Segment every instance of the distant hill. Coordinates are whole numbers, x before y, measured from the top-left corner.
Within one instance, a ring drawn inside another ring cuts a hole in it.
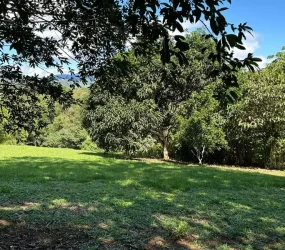
[[[84,83],[80,82],[80,77],[78,75],[62,74],[57,74],[59,75],[55,75],[55,79],[61,82],[61,84],[67,87],[71,87],[69,86],[72,85],[72,82],[76,82],[82,87],[87,87],[91,85],[92,80],[91,76],[88,80],[88,83],[86,84],[82,84]]]
[[[69,80],[80,81],[80,77],[78,75],[62,74],[57,74],[59,75],[55,75],[55,78],[58,80]]]

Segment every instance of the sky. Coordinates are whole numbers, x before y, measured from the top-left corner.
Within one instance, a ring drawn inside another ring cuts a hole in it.
[[[285,0],[232,0],[232,4],[226,6],[230,8],[223,12],[228,22],[236,24],[247,22],[248,25],[253,28],[254,32],[253,33],[254,37],[248,35],[247,39],[244,43],[247,51],[235,51],[235,56],[242,60],[249,53],[253,53],[255,57],[260,57],[263,61],[260,65],[261,68],[265,67],[268,62],[271,62],[266,58],[270,55],[277,54],[285,44]],[[39,69],[32,69],[27,66],[22,69],[28,74],[32,74],[36,73],[44,76],[47,73]],[[189,23],[185,23],[182,25],[190,31],[194,30],[201,25],[193,25]],[[53,71],[53,69],[49,69],[49,71]]]
[[[249,46],[254,46],[254,51],[253,51],[256,56],[262,56],[267,58],[267,56],[275,54],[280,51],[283,46],[285,46],[285,0],[270,0],[272,1],[264,0],[232,0],[232,4],[229,6],[229,10],[225,11],[225,15],[228,21],[237,24],[243,22],[247,22],[249,26],[253,28],[254,32],[254,38],[250,40]]]
[[[245,42],[246,51],[235,50],[235,56],[241,59],[245,58],[248,53],[253,53],[255,57],[259,57],[263,60],[260,64],[261,69],[264,67],[271,61],[266,58],[270,55],[274,55],[281,50],[284,45],[285,47],[285,0],[232,0],[232,3],[226,5],[229,9],[223,12],[224,15],[229,23],[238,24],[247,22],[248,26],[253,27],[253,37],[249,33]],[[184,23],[182,26],[190,31],[194,30],[200,25],[193,25],[189,23]]]

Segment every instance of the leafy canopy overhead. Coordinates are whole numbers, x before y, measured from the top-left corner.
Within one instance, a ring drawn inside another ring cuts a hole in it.
[[[210,23],[207,38],[212,39],[216,44],[216,52],[211,55],[211,59],[220,63],[220,71],[228,73],[237,68],[247,66],[252,70],[258,60],[251,55],[241,61],[233,57],[232,48],[244,49],[242,39],[246,38],[245,33],[252,30],[246,23],[236,26],[227,22],[223,14],[226,9],[223,5],[231,0],[171,0],[167,2],[156,0],[99,0],[95,1],[83,0],[45,0],[41,1],[27,0],[0,0],[1,35],[0,52],[0,72],[3,82],[9,82],[13,79],[23,79],[27,82],[31,82],[29,78],[25,78],[21,72],[21,66],[25,63],[32,67],[56,67],[61,73],[64,68],[63,66],[72,60],[76,62],[78,67],[78,74],[83,78],[94,74],[95,69],[110,57],[125,49],[127,41],[131,42],[138,52],[146,52],[149,43],[153,43],[159,39],[163,39],[160,50],[162,63],[170,63],[172,56],[178,56],[190,48],[182,35],[175,36],[176,44],[175,49],[170,49],[169,44],[170,32],[177,31],[184,32],[182,24],[185,20],[191,23],[202,22],[207,27],[205,22]],[[16,54],[12,54],[3,48],[15,49]],[[228,34],[229,28],[233,32]],[[46,36],[49,31],[52,35]],[[216,75],[220,72],[212,72]]]
[[[233,48],[244,49],[243,41],[246,37],[246,32],[252,32],[251,28],[245,23],[236,26],[227,22],[223,14],[226,9],[224,5],[232,2],[228,0],[172,0],[165,2],[157,0],[98,0],[94,1],[84,0],[0,0],[0,92],[2,100],[10,96],[16,96],[22,92],[27,92],[35,96],[39,94],[46,94],[57,99],[66,100],[67,95],[60,84],[51,74],[46,77],[40,77],[39,75],[29,76],[23,73],[24,67],[40,68],[49,73],[50,69],[61,73],[68,68],[70,75],[75,73],[85,82],[93,76],[99,68],[120,52],[125,51],[130,43],[137,53],[147,54],[150,46],[159,41],[160,45],[157,49],[163,64],[173,63],[174,57],[178,58],[180,64],[187,64],[187,60],[184,54],[189,49],[189,45],[183,36],[179,35],[174,36],[175,45],[171,47],[170,40],[172,32],[176,31],[183,32],[183,22],[188,21],[192,23],[202,22],[209,33],[205,37],[215,42],[215,49],[209,56],[213,62],[218,62],[219,67],[208,74],[215,77],[221,76],[225,85],[237,85],[237,80],[233,73],[242,67],[247,67],[251,70],[258,66],[259,59],[255,58],[250,54],[243,61],[233,57]],[[14,98],[10,98],[10,104],[15,106]],[[74,62],[78,71],[74,73]],[[73,61],[73,66],[69,64]],[[78,84],[74,80],[74,85]]]

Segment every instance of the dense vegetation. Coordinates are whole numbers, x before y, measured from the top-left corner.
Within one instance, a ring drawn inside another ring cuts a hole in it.
[[[3,2],[0,12],[1,26],[0,61],[0,102],[1,142],[32,144],[36,146],[83,148],[87,147],[92,148],[96,147],[91,140],[107,151],[113,150],[123,151],[129,155],[141,155],[158,157],[163,152],[163,159],[196,160],[201,164],[204,160],[216,162],[282,166],[282,145],[281,125],[273,128],[278,132],[267,133],[271,125],[265,125],[266,133],[251,133],[242,114],[239,123],[246,128],[236,132],[231,129],[236,127],[229,119],[235,119],[231,115],[239,116],[244,110],[239,110],[239,106],[230,106],[235,110],[230,113],[228,102],[246,94],[247,80],[239,94],[234,90],[238,85],[238,75],[248,80],[247,73],[241,73],[246,69],[253,71],[258,65],[259,59],[250,54],[242,60],[234,57],[233,49],[245,50],[243,43],[247,34],[253,31],[245,22],[237,25],[228,22],[224,15],[230,0],[197,0],[193,1],[175,0],[164,3],[156,0],[104,1],[79,1],[59,0],[40,2],[30,0],[16,1],[7,0]],[[71,75],[71,87],[80,86],[77,80],[80,78],[84,83],[90,79],[94,81],[87,99],[72,100],[72,89],[67,89],[48,70],[61,72],[66,71]],[[205,28],[204,32],[197,32],[190,35],[172,35],[175,31],[184,32],[183,21],[193,24],[200,22]],[[42,69],[49,74],[45,77],[24,75],[22,70],[25,66]],[[249,141],[243,133],[249,133],[255,142]],[[56,34],[49,36],[44,34],[51,31]],[[241,153],[236,149],[241,147],[246,151]],[[248,148],[243,144],[254,145]],[[71,61],[77,65],[70,66]]]
[[[194,91],[200,91],[215,80],[208,77],[209,73],[217,67],[207,58],[214,49],[213,43],[207,41],[200,32],[196,32],[186,37],[186,42],[192,47],[185,54],[188,65],[179,67],[175,64],[169,65],[163,65],[160,63],[159,56],[152,47],[150,49],[152,55],[148,57],[142,56],[135,57],[135,53],[131,50],[120,54],[107,65],[98,70],[96,77],[96,82],[91,88],[90,97],[88,101],[85,125],[94,140],[98,141],[98,146],[102,147],[108,150],[112,149],[123,150],[129,153],[133,153],[137,151],[147,150],[146,146],[153,142],[160,143],[164,150],[164,159],[169,160],[169,141],[172,133],[175,129],[176,121],[176,117],[180,110],[191,97]],[[203,47],[207,47],[207,52],[201,53]]]
[[[285,171],[253,170],[198,166],[190,166],[171,163],[131,161],[106,157],[106,154],[66,149],[56,149],[25,146],[0,146],[0,226],[1,248],[6,249],[117,249],[178,249],[221,250],[242,249],[283,250],[285,246],[285,221],[284,205]]]
[[[84,124],[92,139],[97,142],[98,146],[108,151],[112,150],[123,151],[128,154],[157,157],[163,157],[166,161],[170,157],[178,160],[203,162],[220,163],[278,168],[284,168],[284,120],[285,114],[284,107],[285,103],[284,88],[284,52],[277,53],[272,63],[260,71],[255,73],[242,70],[235,74],[239,85],[234,85],[228,89],[224,89],[222,79],[209,77],[209,72],[213,71],[217,65],[208,59],[214,44],[204,39],[203,30],[186,35],[186,42],[192,47],[184,54],[189,65],[179,67],[175,64],[163,66],[158,61],[158,56],[154,51],[150,57],[135,57],[133,51],[128,51],[120,54],[97,72],[95,84],[91,86],[90,93],[87,103]],[[201,46],[207,49],[201,54]]]
[[[23,105],[19,105],[22,117],[17,116],[19,110],[10,107],[3,97],[1,105],[7,117],[2,121],[0,139],[3,144],[19,143],[50,147],[62,147],[93,150],[98,146],[107,151],[119,151],[131,156],[153,157],[202,163],[231,164],[247,166],[256,166],[281,169],[285,168],[285,126],[285,97],[284,92],[285,88],[284,75],[285,55],[283,51],[277,54],[266,68],[254,73],[242,70],[236,73],[238,84],[227,89],[219,78],[209,77],[209,73],[216,69],[218,65],[210,60],[209,56],[214,49],[214,43],[205,38],[202,29],[186,35],[186,41],[191,47],[184,54],[188,64],[179,66],[179,59],[172,64],[161,64],[159,55],[154,46],[150,47],[148,56],[135,55],[135,51],[131,49],[119,54],[98,70],[93,84],[88,88],[80,88],[74,91],[74,100],[70,103],[61,104],[46,96],[40,96],[35,100],[25,94],[17,96],[19,103],[24,98]],[[203,46],[206,50],[201,52]]]
[[[260,59],[253,58],[252,54],[241,60],[234,58],[231,49],[245,49],[243,43],[247,33],[253,30],[245,22],[237,25],[228,22],[223,14],[231,0],[196,0],[192,1],[178,0],[172,0],[164,3],[158,0],[99,0],[95,1],[81,0],[53,0],[45,1],[23,0],[0,0],[0,27],[1,31],[0,40],[0,70],[1,78],[0,89],[2,94],[16,96],[20,93],[25,92],[32,94],[47,94],[56,99],[60,99],[64,93],[63,89],[50,72],[55,70],[61,73],[65,71],[73,75],[77,74],[84,80],[94,74],[100,65],[104,64],[117,53],[124,51],[129,43],[139,53],[147,54],[148,47],[156,42],[161,41],[157,51],[160,55],[161,62],[165,64],[172,63],[172,58],[178,58],[185,63],[184,53],[189,47],[181,35],[175,36],[175,50],[169,46],[171,33],[177,31],[184,32],[183,23],[186,21],[192,24],[200,22],[206,26],[205,22],[209,22],[207,38],[214,43],[215,49],[211,55],[211,59],[220,65],[219,69],[211,73],[223,78],[225,84],[235,80],[232,73],[243,67],[247,67],[252,71]],[[25,75],[22,70],[27,65],[32,68],[41,67],[49,74],[44,78],[36,74],[32,76]],[[9,103],[12,106],[17,106],[17,102],[12,98]],[[76,63],[76,69],[70,65],[71,62]],[[45,35],[52,31],[53,35]],[[20,85],[17,83],[22,80]]]
[[[224,15],[231,0],[98,0],[49,0],[45,1],[23,0],[0,0],[0,230],[0,249],[177,249],[222,250],[285,249],[284,178],[285,161],[285,49],[271,57],[271,63],[260,70],[257,63],[262,60],[249,53],[242,59],[237,57],[237,50],[246,50],[245,41],[253,30],[246,22],[236,25],[228,22]],[[251,169],[207,166],[206,163],[261,167],[280,170]],[[190,25],[200,24],[203,28],[187,33],[182,26],[186,23]],[[31,74],[28,69],[37,72],[40,68],[43,75]],[[191,167],[187,162],[200,164]]]
[[[18,106],[28,109],[27,113],[22,113],[26,122],[26,126],[21,125],[17,126],[14,117],[10,117],[11,108],[8,104],[6,110],[4,102],[2,107],[7,115],[0,127],[0,143],[5,144],[25,144],[29,145],[51,147],[68,148],[92,150],[96,148],[96,146],[91,140],[86,130],[82,127],[83,111],[83,105],[84,101],[87,97],[89,92],[87,88],[82,88],[74,91],[73,94],[74,102],[68,106],[53,102],[48,107],[46,99],[42,98],[40,102],[34,102],[29,105],[25,102]],[[31,116],[31,112],[38,115]],[[21,98],[27,98],[24,94]]]

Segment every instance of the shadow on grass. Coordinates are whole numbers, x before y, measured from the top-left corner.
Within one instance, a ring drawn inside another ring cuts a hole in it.
[[[121,159],[126,160],[139,161],[146,162],[146,159],[148,162],[155,163],[168,163],[184,165],[189,165],[189,162],[178,161],[170,159],[169,160],[165,160],[161,158],[160,159],[154,158],[142,158],[139,156],[129,156],[125,154],[121,153],[105,152],[81,152],[78,154],[92,156],[97,157],[101,157],[115,159]]]
[[[219,247],[245,249],[285,249],[285,207],[284,202],[285,178],[276,176],[203,167],[192,167],[180,165],[157,163],[148,163],[107,158],[103,153],[91,153],[97,157],[73,161],[59,158],[43,157],[20,157],[0,161],[0,234],[2,247],[5,249],[12,246],[19,247],[47,249],[209,249],[215,249]]]
[[[124,159],[127,157],[120,153],[106,152],[81,152],[79,154],[81,155],[85,155],[99,157],[109,158],[118,159]]]

